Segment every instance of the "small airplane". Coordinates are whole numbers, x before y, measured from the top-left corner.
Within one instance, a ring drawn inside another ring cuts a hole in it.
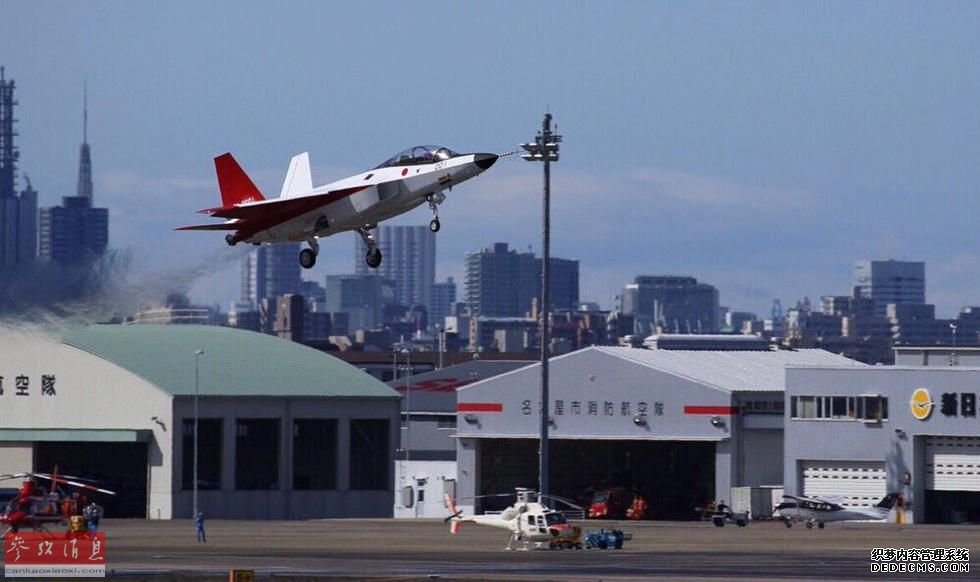
[[[774,515],[782,518],[787,528],[792,526],[793,521],[804,521],[808,530],[815,524],[822,530],[826,522],[882,520],[887,519],[891,510],[897,503],[899,495],[895,493],[889,493],[878,504],[872,507],[864,507],[848,508],[843,506],[839,500],[835,499],[812,498],[784,495],[784,501],[777,505]]]
[[[9,501],[0,515],[0,523],[7,525],[7,532],[16,532],[25,527],[44,532],[46,523],[64,523],[73,515],[82,514],[84,498],[76,493],[70,495],[63,489],[62,485],[109,495],[116,495],[113,491],[97,487],[89,483],[83,483],[88,479],[58,474],[57,469],[51,474],[45,473],[23,472],[14,474],[0,475],[0,480],[19,479],[23,480],[16,496]],[[37,479],[49,480],[49,486],[46,491],[37,484]]]
[[[216,218],[223,218],[226,222],[180,227],[176,230],[229,230],[224,240],[232,246],[240,242],[256,244],[306,241],[310,247],[300,251],[299,260],[302,267],[308,269],[314,267],[319,251],[318,239],[347,231],[355,231],[360,235],[368,250],[365,259],[369,267],[376,268],[381,264],[382,255],[371,232],[382,221],[404,213],[426,202],[434,215],[428,226],[432,232],[439,232],[438,206],[447,198],[443,191],[476,176],[490,168],[500,156],[492,153],[460,154],[441,146],[423,145],[406,149],[370,170],[319,187],[313,188],[308,152],[292,157],[279,197],[267,200],[229,152],[214,159],[222,206],[198,211]]]
[[[571,526],[562,513],[548,507],[540,502],[538,493],[528,489],[518,488],[516,492],[516,502],[498,514],[492,514],[465,516],[457,508],[454,500],[447,494],[444,499],[452,514],[443,521],[450,523],[450,533],[457,534],[462,523],[472,523],[504,529],[510,531],[510,537],[505,550],[513,550],[517,544],[523,550],[528,550],[533,543],[534,549],[574,547],[581,549],[581,528]]]

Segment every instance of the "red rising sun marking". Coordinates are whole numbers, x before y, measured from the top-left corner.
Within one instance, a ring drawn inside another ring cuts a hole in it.
[[[404,176],[407,174],[408,170],[407,168],[404,168],[402,171],[401,175]]]

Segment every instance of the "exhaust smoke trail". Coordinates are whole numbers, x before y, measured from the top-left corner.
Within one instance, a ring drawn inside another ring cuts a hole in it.
[[[219,249],[188,266],[176,269],[150,271],[134,274],[132,254],[130,250],[110,251],[85,266],[66,266],[55,263],[38,263],[14,273],[5,273],[0,279],[0,325],[9,328],[32,328],[56,335],[68,328],[101,323],[121,323],[139,311],[166,306],[167,297],[175,293],[186,294],[195,281],[220,269],[238,265],[248,248],[238,248],[229,257],[229,249]]]

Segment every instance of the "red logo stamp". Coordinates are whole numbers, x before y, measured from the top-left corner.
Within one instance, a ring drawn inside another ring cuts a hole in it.
[[[105,532],[11,532],[4,535],[4,577],[104,577],[106,557],[105,552]]]

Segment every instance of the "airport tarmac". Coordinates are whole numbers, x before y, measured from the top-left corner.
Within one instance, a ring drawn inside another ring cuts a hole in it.
[[[441,520],[356,519],[293,521],[208,521],[207,526],[208,543],[197,543],[191,520],[156,521],[104,519],[108,576],[126,580],[208,579],[227,580],[230,569],[253,569],[256,580],[479,580],[538,581],[651,580],[788,579],[837,580],[877,579],[958,580],[977,579],[979,570],[967,573],[884,574],[872,572],[872,548],[967,548],[975,561],[980,555],[980,526],[899,525],[879,523],[841,523],[810,531],[799,524],[790,529],[778,522],[755,522],[744,528],[729,526],[719,529],[706,522],[586,522],[585,530],[614,526],[633,534],[623,550],[503,551],[509,534],[494,528],[464,524],[460,535],[452,535]]]

